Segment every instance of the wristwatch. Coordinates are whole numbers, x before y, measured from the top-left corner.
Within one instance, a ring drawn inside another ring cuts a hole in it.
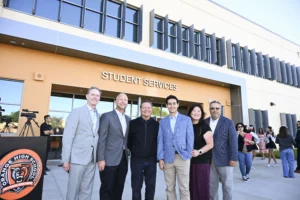
[[[200,156],[202,153],[203,153],[201,149],[198,150]]]

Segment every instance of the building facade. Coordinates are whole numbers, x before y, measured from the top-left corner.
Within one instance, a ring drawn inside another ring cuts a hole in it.
[[[216,4],[206,0],[129,0],[125,1],[103,0],[59,0],[55,1],[39,0],[2,0],[0,5],[0,105],[4,110],[1,131],[20,133],[28,117],[21,117],[22,108],[39,112],[35,118],[38,123],[43,123],[43,116],[49,113],[53,118],[52,124],[57,134],[62,133],[66,118],[72,109],[84,105],[87,88],[94,85],[100,88],[104,93],[97,109],[102,113],[110,111],[114,108],[114,99],[119,92],[126,92],[129,97],[129,105],[125,112],[132,118],[139,116],[139,103],[144,100],[151,100],[154,104],[154,116],[159,119],[168,115],[168,111],[165,107],[165,97],[171,94],[176,95],[180,100],[180,112],[186,113],[190,105],[196,102],[203,104],[205,112],[209,114],[208,105],[213,100],[219,100],[222,104],[222,114],[232,119],[237,123],[254,124],[256,128],[271,126],[277,131],[281,125],[287,125],[293,135],[296,130],[296,120],[300,118],[300,109],[297,105],[300,101],[300,46],[289,41],[227,10]],[[35,135],[39,135],[38,128],[33,124]]]

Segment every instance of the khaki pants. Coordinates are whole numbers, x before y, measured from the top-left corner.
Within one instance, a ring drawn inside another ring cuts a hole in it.
[[[167,196],[167,200],[175,200],[177,199],[175,185],[176,187],[176,175],[177,175],[179,187],[180,195],[180,199],[183,200],[190,200],[189,182],[190,164],[190,160],[188,160],[184,161],[178,154],[175,154],[175,156],[174,163],[168,164],[170,163],[166,163],[165,166],[164,174],[167,187],[166,192]]]

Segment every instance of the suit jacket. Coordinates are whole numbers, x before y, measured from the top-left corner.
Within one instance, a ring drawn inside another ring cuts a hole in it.
[[[88,164],[93,153],[93,161],[96,162],[96,154],[97,150],[98,136],[97,132],[93,134],[93,125],[91,116],[87,105],[83,106],[73,110],[69,115],[66,120],[66,124],[63,135],[62,156],[62,162],[67,162],[75,164],[86,165]],[[97,112],[97,123],[96,131],[99,127],[99,116]]]
[[[106,164],[106,166],[118,166],[120,163],[123,154],[123,150],[125,149],[126,155],[126,159],[128,159],[127,142],[128,132],[129,128],[129,124],[130,118],[126,115],[125,115],[127,126],[126,133],[124,137],[121,123],[115,110],[113,110],[113,111],[105,113],[101,116],[100,120],[99,137],[97,157],[97,161],[100,161],[105,160]]]
[[[158,137],[158,146],[157,159],[159,160],[163,159],[165,163],[174,163],[175,153],[176,150],[183,160],[187,160],[191,158],[191,153],[193,149],[194,143],[194,135],[192,123],[190,117],[185,116],[179,113],[178,114],[174,130],[174,133],[172,133],[170,122],[170,116],[166,117],[160,121]]]
[[[212,151],[213,155],[213,159],[216,166],[219,167],[229,166],[229,161],[237,161],[238,157],[238,138],[236,130],[233,121],[223,116],[220,116],[219,120],[216,127],[213,135],[214,141],[214,146]],[[209,126],[210,123],[210,118],[205,119]]]

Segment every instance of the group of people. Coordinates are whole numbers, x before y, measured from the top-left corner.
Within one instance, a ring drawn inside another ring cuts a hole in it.
[[[249,176],[251,169],[256,169],[252,165],[252,161],[254,160],[256,152],[258,149],[257,144],[259,147],[259,149],[262,155],[262,159],[265,159],[265,153],[268,153],[268,163],[266,167],[270,167],[270,163],[273,158],[274,162],[274,167],[279,167],[278,163],[274,155],[274,149],[277,149],[276,142],[279,146],[280,156],[282,164],[283,170],[283,176],[286,178],[295,178],[294,173],[300,173],[300,157],[299,153],[300,145],[300,121],[298,121],[297,126],[298,130],[295,138],[290,134],[288,128],[285,126],[281,126],[276,137],[271,126],[267,127],[267,131],[265,134],[262,128],[259,128],[258,132],[256,133],[254,128],[251,124],[248,129],[243,123],[236,123],[236,129],[238,136],[238,155],[240,171],[243,179],[246,183],[249,179]],[[298,152],[297,161],[297,167],[294,172],[294,153],[293,148],[296,147]]]
[[[101,183],[99,195],[101,200],[121,200],[128,168],[130,150],[131,185],[132,189],[132,199],[140,200],[142,187],[144,181],[146,186],[145,199],[153,200],[155,195],[157,164],[164,173],[167,199],[176,199],[176,180],[177,178],[180,194],[180,199],[184,200],[213,199],[218,199],[218,192],[219,182],[222,182],[223,195],[224,199],[232,199],[233,169],[238,159],[238,142],[233,121],[221,115],[221,103],[213,100],[209,105],[210,117],[206,119],[202,104],[195,104],[189,108],[188,116],[178,113],[179,101],[176,96],[171,95],[166,98],[166,105],[170,114],[159,122],[151,118],[152,110],[152,101],[143,101],[140,106],[141,116],[132,120],[124,113],[128,103],[128,96],[121,92],[116,98],[115,103],[116,107],[113,111],[105,113],[100,116],[96,108],[101,96],[101,91],[96,87],[90,87],[86,96],[87,104],[73,110],[67,118],[64,133],[62,151],[63,168],[69,175],[67,200],[82,199],[91,199],[95,173],[97,164],[99,170]]]
[[[171,95],[166,98],[166,106],[170,114],[159,122],[151,118],[152,110],[152,101],[143,101],[140,106],[141,116],[132,120],[124,113],[128,103],[128,96],[124,93],[120,93],[116,98],[115,102],[116,108],[112,111],[100,115],[97,111],[96,107],[101,97],[101,91],[96,87],[91,87],[86,96],[87,104],[72,111],[67,119],[63,138],[62,155],[63,169],[69,173],[67,200],[82,199],[91,199],[95,173],[97,164],[99,170],[101,183],[99,195],[101,200],[121,200],[128,170],[129,156],[130,150],[131,185],[132,189],[132,200],[142,200],[141,189],[145,181],[145,199],[149,200],[154,199],[156,183],[157,164],[164,174],[167,199],[176,199],[176,179],[178,183],[181,200],[218,199],[218,193],[219,181],[222,185],[223,199],[232,200],[233,172],[234,166],[239,162],[242,177],[244,181],[248,181],[253,157],[252,153],[257,143],[261,150],[269,149],[269,164],[272,156],[272,149],[276,148],[275,142],[279,144],[284,172],[284,177],[293,177],[292,145],[295,141],[288,132],[287,127],[281,127],[276,138],[270,126],[266,134],[260,129],[257,136],[252,125],[248,129],[241,123],[234,125],[233,121],[221,115],[221,103],[213,100],[209,105],[210,117],[205,119],[205,113],[201,104],[195,104],[190,107],[187,116],[178,112],[179,101],[176,96]],[[300,122],[298,122],[298,133],[296,139],[300,145]],[[298,157],[298,172],[300,166]],[[49,130],[45,134],[52,134]]]

